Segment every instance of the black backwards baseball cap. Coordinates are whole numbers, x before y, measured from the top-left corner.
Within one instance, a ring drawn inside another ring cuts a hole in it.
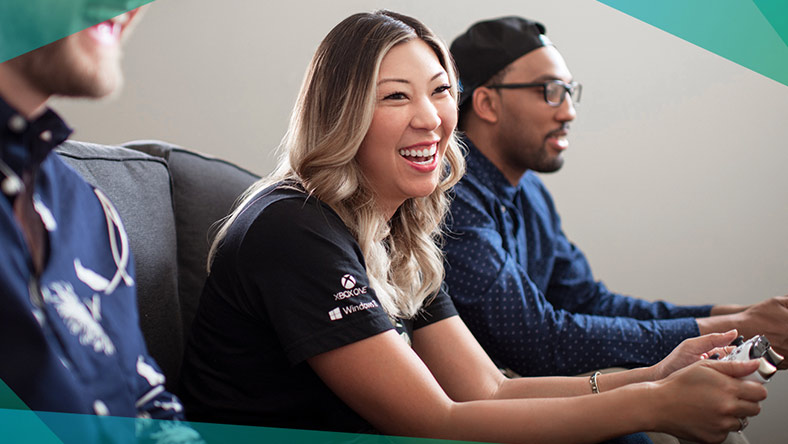
[[[515,60],[535,49],[553,44],[544,34],[546,30],[542,23],[514,16],[509,16],[496,19],[481,21],[474,24],[464,33],[456,38],[452,43],[450,49],[459,73],[461,91],[459,107],[472,95],[474,90]]]

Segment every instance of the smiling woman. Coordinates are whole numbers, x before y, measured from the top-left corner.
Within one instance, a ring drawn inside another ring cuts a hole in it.
[[[501,442],[597,442],[642,430],[662,430],[711,442],[742,426],[737,418],[755,415],[766,392],[760,385],[734,379],[754,370],[753,363],[720,362],[703,359],[710,351],[732,341],[735,331],[687,340],[659,365],[641,369],[586,378],[504,378],[459,318],[442,284],[443,270],[440,249],[441,224],[447,209],[447,192],[463,172],[463,160],[455,138],[457,77],[445,46],[418,20],[388,11],[352,15],[340,23],[323,40],[309,66],[285,141],[286,155],[275,174],[254,185],[221,228],[210,253],[211,269],[187,346],[181,382],[188,415],[191,420],[284,427]],[[616,442],[648,442],[637,434]]]
[[[390,218],[407,198],[428,196],[436,189],[440,179],[439,164],[444,155],[457,121],[457,104],[452,94],[448,75],[432,49],[421,40],[412,40],[396,46],[389,51],[381,64],[377,86],[377,103],[371,124],[355,158],[369,182],[375,184],[374,190],[378,203]]]

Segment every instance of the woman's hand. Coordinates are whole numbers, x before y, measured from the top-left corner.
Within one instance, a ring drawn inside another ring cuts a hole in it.
[[[756,382],[739,379],[757,370],[758,363],[754,360],[742,362],[730,361],[703,360],[678,371],[666,378],[655,383],[656,389],[652,392],[656,398],[653,404],[657,422],[654,428],[676,436],[704,442],[722,442],[730,431],[740,430],[741,424],[739,419],[757,415],[760,411],[759,402],[766,398],[767,393],[763,385]]]
[[[676,371],[696,362],[710,357],[716,354],[720,357],[727,355],[734,347],[727,347],[738,335],[737,330],[731,330],[725,333],[713,333],[685,340],[680,344],[664,359],[652,367],[654,380],[660,380],[670,375]]]

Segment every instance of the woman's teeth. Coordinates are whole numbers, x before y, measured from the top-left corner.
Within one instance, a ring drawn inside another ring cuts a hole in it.
[[[420,149],[400,149],[399,152],[400,155],[415,163],[426,163],[430,162],[437,151],[437,147],[435,143],[428,148]]]

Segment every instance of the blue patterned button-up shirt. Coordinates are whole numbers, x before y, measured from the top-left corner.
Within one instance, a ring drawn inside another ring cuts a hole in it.
[[[133,262],[122,225],[114,208],[104,194],[90,186],[51,151],[71,133],[64,122],[50,109],[33,121],[27,121],[0,98],[0,159],[5,167],[0,179],[35,170],[34,206],[47,232],[47,255],[43,270],[36,274],[31,255],[13,208],[14,195],[0,194],[0,379],[0,394],[13,390],[14,397],[0,397],[0,408],[19,408],[19,401],[32,410],[84,414],[71,416],[68,421],[56,415],[42,416],[42,420],[60,437],[67,436],[73,442],[105,442],[110,435],[113,442],[137,442],[138,437],[170,436],[165,431],[185,430],[184,436],[199,437],[196,433],[176,424],[148,421],[139,422],[97,421],[92,414],[159,419],[184,419],[180,401],[164,389],[164,377],[148,352],[139,328]],[[200,441],[184,438],[184,442]]]
[[[678,306],[665,302],[650,302],[613,293],[601,282],[595,281],[585,256],[564,234],[551,196],[537,175],[529,170],[517,186],[512,186],[498,169],[466,138],[469,149],[466,175],[455,187],[445,247],[448,289],[462,318],[491,357],[501,366],[510,368],[522,375],[572,375],[595,369],[617,366],[630,367],[655,364],[684,339],[700,334],[694,317],[708,316],[712,306]]]

